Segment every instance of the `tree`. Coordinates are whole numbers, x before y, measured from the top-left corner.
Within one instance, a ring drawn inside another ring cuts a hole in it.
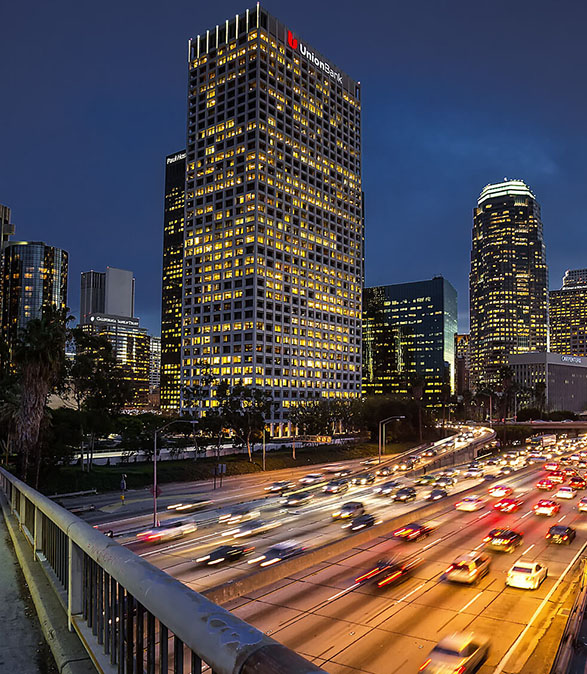
[[[262,433],[265,426],[265,420],[270,414],[274,404],[270,394],[266,391],[251,386],[245,385],[241,381],[231,389],[227,381],[221,381],[217,389],[217,397],[219,404],[219,412],[222,416],[226,425],[248,450],[249,461],[252,461],[252,444],[262,438]]]
[[[423,439],[422,418],[422,400],[424,393],[425,379],[417,373],[412,376],[409,386],[412,398],[415,400],[418,407],[418,417],[419,439],[421,444]]]
[[[26,325],[19,336],[14,352],[13,360],[17,370],[19,406],[15,422],[14,443],[17,454],[17,472],[25,482],[28,478],[30,458],[36,450],[45,408],[49,394],[57,388],[65,379],[65,346],[69,335],[67,310],[60,310],[53,307],[46,307],[39,319],[31,319]]]
[[[532,391],[534,406],[539,409],[541,416],[544,412],[546,407],[546,386],[545,382],[537,382]]]

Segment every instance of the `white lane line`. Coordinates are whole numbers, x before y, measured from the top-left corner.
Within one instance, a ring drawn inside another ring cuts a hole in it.
[[[360,583],[355,583],[355,584],[328,598],[327,601],[332,601],[338,598],[351,591],[360,585]]]
[[[521,520],[522,519],[532,514],[532,511],[529,511],[529,512],[521,516]]]
[[[405,595],[401,598],[397,600],[397,603],[404,601],[410,596],[425,586],[426,583],[423,583],[417,587],[410,592]]]
[[[533,544],[523,552],[522,551],[521,556],[525,555],[527,553],[533,548],[535,547],[535,544]]]
[[[475,551],[481,548],[481,546],[482,548],[484,544],[483,542],[474,548],[472,549]]]
[[[478,521],[491,514],[491,511],[488,511],[484,513],[477,518],[478,520]]]
[[[556,590],[566,575],[582,554],[587,546],[586,541],[557,580],[547,595],[538,607],[524,629],[503,657],[492,674],[501,674],[513,653],[522,641],[535,620],[546,605],[550,600]]]
[[[467,609],[475,600],[482,596],[483,592],[480,592],[463,607],[459,610],[459,613],[461,613]]]
[[[564,520],[566,517],[566,515],[563,515],[558,521],[560,522]]]

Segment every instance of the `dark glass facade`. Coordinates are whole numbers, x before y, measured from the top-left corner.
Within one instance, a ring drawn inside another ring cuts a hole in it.
[[[20,331],[30,319],[41,318],[44,308],[53,307],[62,310],[67,306],[68,253],[60,249],[37,242],[12,242],[5,246],[3,257],[2,298],[2,328],[3,338],[11,351],[14,347]]]
[[[361,177],[360,86],[258,5],[190,41],[188,129],[184,253],[181,387],[199,384],[202,366],[234,385],[238,380],[269,390],[277,403],[271,420],[274,433],[288,433],[287,411],[292,403],[304,398],[358,396],[361,384],[361,310],[363,231]],[[215,404],[213,397],[203,401],[202,409]]]
[[[169,411],[180,409],[181,335],[182,312],[182,283],[184,244],[184,216],[186,165],[186,151],[182,150],[166,157],[164,204],[164,224],[162,280],[161,349],[161,370],[160,375],[161,409]]]
[[[473,388],[481,384],[497,384],[499,379],[499,370],[508,364],[509,355],[534,351],[545,352],[547,347],[548,303],[548,276],[540,208],[532,192],[523,181],[510,180],[502,183],[488,185],[483,189],[474,212],[470,280],[470,322],[471,384]]]
[[[453,286],[441,276],[431,280],[385,286],[366,288],[363,293],[363,395],[394,394],[409,395],[412,382],[417,375],[424,380],[424,402],[429,405],[440,404],[443,384],[448,384],[454,391],[455,359],[455,335],[457,328],[457,293]]]

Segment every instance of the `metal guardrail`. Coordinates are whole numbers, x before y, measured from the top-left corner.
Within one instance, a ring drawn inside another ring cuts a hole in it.
[[[325,672],[253,627],[161,571],[13,476],[0,467],[0,487],[24,535],[32,547],[35,559],[44,569],[66,612],[70,631],[75,628],[99,672],[126,674],[200,674],[206,667],[214,674],[304,674]]]

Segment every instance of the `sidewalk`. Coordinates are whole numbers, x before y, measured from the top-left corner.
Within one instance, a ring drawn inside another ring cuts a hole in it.
[[[3,516],[0,510],[0,627],[3,637],[0,641],[0,672],[16,674],[54,674],[58,671],[50,650],[42,634],[33,604],[16,558]]]

